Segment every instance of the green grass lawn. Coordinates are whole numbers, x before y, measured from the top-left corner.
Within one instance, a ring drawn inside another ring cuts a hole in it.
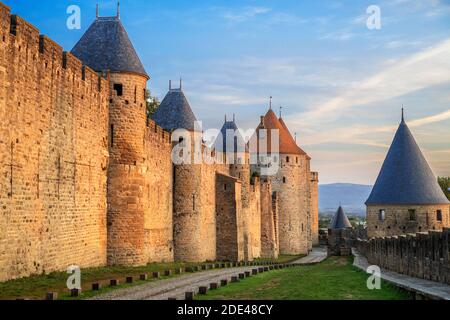
[[[149,277],[150,281],[159,281],[151,279],[153,272],[161,272],[161,279],[166,279],[170,277],[162,277],[164,271],[201,265],[192,263],[154,263],[139,267],[104,267],[98,268],[82,269],[81,273],[82,289],[82,295],[77,299],[85,299],[114,290],[146,283],[147,281],[137,281],[140,274],[147,273]],[[0,300],[13,300],[18,298],[27,299],[43,299],[47,292],[58,292],[59,299],[71,299],[66,284],[67,278],[70,276],[64,272],[56,272],[46,275],[34,276],[0,283]],[[280,256],[279,259],[269,261],[284,262],[291,261],[299,258],[302,256]],[[102,291],[92,291],[91,286],[93,282],[99,282],[102,286]],[[118,287],[109,288],[109,279],[118,279],[120,283]],[[133,284],[125,284],[125,278],[129,276],[134,277],[135,281]],[[170,276],[175,277],[176,275]]]
[[[366,284],[368,275],[352,266],[352,257],[331,257],[319,265],[304,266],[272,271],[248,278],[238,283],[232,284],[215,291],[210,291],[204,296],[197,296],[197,300],[407,300],[413,297],[382,281],[382,290],[368,290]]]

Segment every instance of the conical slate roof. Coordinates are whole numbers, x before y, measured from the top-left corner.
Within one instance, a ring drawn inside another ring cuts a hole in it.
[[[397,205],[419,205],[448,204],[449,202],[440,187],[435,176],[419,148],[404,119],[402,120],[383,165],[380,173],[370,196],[365,205],[384,205],[388,204]]]
[[[95,20],[72,50],[71,53],[82,61],[86,65],[98,72],[110,70],[112,72],[129,72],[139,74],[149,78],[137,54],[119,17],[97,17]]]
[[[265,129],[269,131],[272,130],[279,130],[279,154],[292,154],[303,155],[306,153],[302,149],[298,147],[288,130],[283,125],[279,120],[271,108],[263,118],[263,122],[258,126],[257,131],[260,129]],[[271,150],[270,145],[267,151],[270,152]],[[268,137],[270,137],[270,133],[268,133]]]
[[[329,229],[334,229],[332,230],[341,229],[352,228],[352,226],[341,205],[335,214],[330,224]]]
[[[247,147],[245,140],[240,133],[234,119],[231,121],[227,121],[226,118],[219,135],[216,139],[214,145],[214,149],[220,152],[242,152],[246,151]],[[233,131],[234,137],[234,144],[231,151],[227,149],[228,138],[227,134],[229,130]]]
[[[168,131],[173,131],[177,129],[185,129],[190,131],[194,131],[194,124],[197,120],[181,88],[179,89],[170,89],[169,91],[152,117],[155,122],[164,129]]]

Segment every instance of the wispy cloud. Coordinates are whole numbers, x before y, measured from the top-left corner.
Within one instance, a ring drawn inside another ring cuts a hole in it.
[[[428,87],[448,82],[450,81],[450,58],[450,38],[435,46],[414,54],[398,63],[383,70],[361,82],[360,84],[336,97],[318,106],[313,107],[310,111],[304,114],[299,114],[297,119],[299,123],[309,123],[315,120],[323,120],[329,118],[331,113],[332,115],[350,108],[380,101],[384,101],[393,98]]]
[[[271,8],[255,6],[248,6],[246,7],[233,10],[227,10],[223,13],[222,17],[232,22],[243,22],[256,17],[257,16],[261,15],[266,14],[272,11],[272,9]]]

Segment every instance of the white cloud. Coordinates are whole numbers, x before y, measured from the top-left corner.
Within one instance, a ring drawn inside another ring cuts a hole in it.
[[[253,18],[259,15],[267,14],[268,13],[273,10],[271,8],[261,7],[253,7],[250,6],[246,7],[237,9],[239,10],[232,11],[228,11],[223,13],[223,17],[228,20],[234,22],[243,22]]]
[[[450,38],[433,47],[426,49],[411,56],[394,65],[388,67],[374,75],[362,81],[359,85],[324,103],[313,108],[307,113],[297,115],[296,123],[310,123],[314,121],[330,119],[336,119],[336,114],[353,107],[389,100],[418,90],[448,82],[450,82],[450,43]]]

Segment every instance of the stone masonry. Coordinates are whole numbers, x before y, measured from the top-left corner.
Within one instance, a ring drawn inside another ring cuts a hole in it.
[[[106,265],[106,191],[108,159],[108,111],[109,83],[45,36],[40,36],[39,30],[19,17],[10,14],[9,8],[0,3],[0,118],[0,229],[0,281],[32,274],[45,273],[66,268],[72,264],[89,267]]]
[[[234,164],[172,164],[172,148],[182,142],[172,143],[173,133],[164,130],[146,116],[145,92],[149,78],[145,72],[107,69],[95,71],[47,37],[40,35],[39,30],[16,15],[11,15],[9,8],[0,2],[0,149],[0,281],[64,270],[72,264],[83,268],[110,265],[138,266],[153,262],[190,261],[200,262],[213,260],[248,261],[258,258],[276,258],[279,253],[306,253],[312,247],[317,209],[317,176],[310,176],[309,156],[291,155],[292,162],[282,160],[280,175],[270,180],[250,179],[249,153],[245,152],[241,161]],[[118,17],[95,20],[96,37],[110,25],[118,27],[129,53],[134,50]],[[201,151],[218,158],[223,156],[203,146]],[[82,50],[92,44],[87,36],[78,49]],[[135,55],[131,63],[139,69],[139,58]],[[89,59],[96,55],[87,53]]]
[[[450,263],[449,259],[450,251],[450,229],[444,229],[442,232],[432,231],[425,233],[410,234],[398,236],[378,238],[373,238],[369,240],[356,240],[356,246],[361,253],[366,256],[370,263],[392,271],[414,277],[450,284]]]

